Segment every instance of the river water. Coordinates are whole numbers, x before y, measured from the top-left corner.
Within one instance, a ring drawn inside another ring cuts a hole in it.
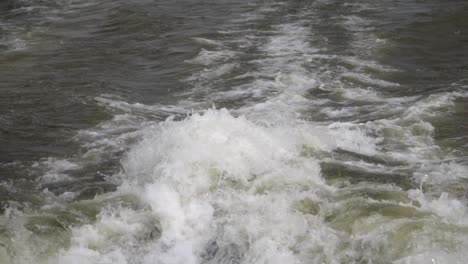
[[[231,263],[464,263],[468,258],[468,1],[409,0],[355,1],[323,0],[250,0],[8,0],[0,2],[0,263],[96,263],[158,263],[162,264]]]

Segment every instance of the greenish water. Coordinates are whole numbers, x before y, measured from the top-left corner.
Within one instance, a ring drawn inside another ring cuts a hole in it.
[[[466,263],[468,242],[468,2],[464,1],[249,1],[232,0],[206,1],[9,0],[0,2],[0,263]]]

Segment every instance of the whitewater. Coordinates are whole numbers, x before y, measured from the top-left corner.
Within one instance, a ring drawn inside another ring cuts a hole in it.
[[[196,34],[187,39],[196,51],[179,61],[187,74],[176,77],[186,88],[170,91],[170,99],[153,102],[143,102],[108,91],[93,95],[88,103],[112,113],[111,117],[87,128],[79,129],[70,136],[80,150],[68,156],[49,156],[38,159],[26,166],[38,176],[33,181],[37,186],[36,203],[8,203],[0,218],[0,263],[130,264],[276,263],[464,263],[468,257],[468,212],[466,191],[468,175],[467,148],[457,148],[467,135],[457,136],[453,144],[443,144],[437,137],[444,120],[467,113],[468,85],[452,82],[451,89],[417,93],[408,93],[403,78],[391,78],[405,70],[372,57],[391,42],[373,30],[376,22],[366,15],[374,4],[361,1],[357,4],[345,4],[343,10],[353,10],[351,14],[328,17],[326,11],[331,1],[315,1],[296,9],[289,1],[261,1],[245,5],[238,14],[225,20],[223,27],[210,34]],[[353,52],[342,52],[340,47],[330,47],[331,40],[320,33],[326,19],[338,20],[341,28],[350,32],[348,46]],[[97,3],[81,3],[67,12],[76,12]],[[117,165],[101,170],[102,164],[113,159]],[[26,44],[9,48],[9,53],[28,48]],[[0,186],[6,189],[15,187],[6,180]],[[16,38],[7,45],[15,45],[21,38]],[[90,175],[99,175],[96,183]],[[183,52],[175,48],[171,54]],[[10,162],[1,166],[16,166]]]

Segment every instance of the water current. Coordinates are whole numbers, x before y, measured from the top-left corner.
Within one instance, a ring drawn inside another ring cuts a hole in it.
[[[202,0],[0,0],[0,264],[100,264],[337,263],[465,263],[468,259],[468,2],[451,0],[356,0]]]

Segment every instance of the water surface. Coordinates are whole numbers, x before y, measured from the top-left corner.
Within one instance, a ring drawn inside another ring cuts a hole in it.
[[[464,263],[468,246],[468,2],[464,1],[267,1],[218,0],[212,1],[9,0],[0,3],[0,263],[344,263]]]

